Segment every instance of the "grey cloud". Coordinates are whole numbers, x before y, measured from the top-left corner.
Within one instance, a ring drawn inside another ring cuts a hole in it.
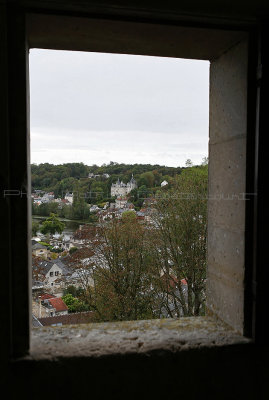
[[[47,149],[47,158],[54,159],[54,163],[73,161],[79,154],[72,154],[71,149],[81,152],[80,156],[84,157],[87,152],[92,157],[95,150],[99,155],[99,165],[106,161],[101,159],[106,155],[128,159],[139,163],[133,159],[135,152],[142,158],[142,151],[146,149],[143,158],[153,160],[162,149],[167,155],[163,162],[168,163],[178,157],[177,152],[181,149],[188,155],[200,150],[202,157],[207,155],[208,129],[208,62],[150,57],[55,51],[31,50],[30,57],[31,139],[32,147],[32,158],[37,162],[44,162],[41,150]],[[185,160],[181,154],[179,162],[184,165]]]

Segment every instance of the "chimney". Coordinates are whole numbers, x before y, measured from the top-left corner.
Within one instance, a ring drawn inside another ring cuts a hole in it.
[[[41,318],[41,296],[38,296],[39,302],[39,314],[38,312],[39,317],[37,318]]]

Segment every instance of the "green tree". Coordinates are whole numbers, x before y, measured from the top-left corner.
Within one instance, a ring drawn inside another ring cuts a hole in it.
[[[135,222],[136,218],[136,213],[134,211],[130,210],[126,211],[125,210],[122,214],[122,221],[125,222],[133,222],[131,221]]]
[[[70,255],[77,251],[77,247],[72,247],[69,249],[69,253]]]
[[[143,200],[149,196],[149,192],[147,186],[145,185],[143,185],[139,187],[137,194],[139,199],[142,200]]]
[[[32,221],[32,236],[36,236],[37,234],[38,229],[39,231],[39,223],[35,221]]]
[[[83,288],[79,287],[78,289],[77,287],[73,285],[69,285],[66,289],[64,289],[63,293],[64,295],[69,294],[70,294],[74,297],[76,297],[80,299],[80,298],[83,294],[84,292]]]
[[[81,220],[85,220],[88,218],[89,214],[89,208],[85,201],[85,194],[81,189],[78,184],[77,184],[73,193],[72,215],[72,218],[75,219]]]
[[[89,307],[84,302],[80,300],[76,297],[75,297],[70,293],[65,294],[62,298],[64,302],[67,305],[69,313],[73,313],[87,311],[89,310]]]
[[[40,231],[41,231],[41,233],[45,235],[48,234],[52,235],[56,233],[60,233],[60,235],[63,231],[64,230],[65,224],[60,221],[54,213],[51,213],[49,218],[48,218],[42,223]]]
[[[177,180],[176,187],[165,193],[157,202],[155,218],[155,230],[153,228],[152,249],[155,254],[155,282],[156,293],[164,295],[159,297],[163,302],[163,306],[170,316],[178,316],[183,314],[185,316],[200,315],[204,310],[205,294],[206,260],[207,216],[207,166],[189,168],[184,170]],[[187,284],[187,291],[181,283],[183,279]],[[166,279],[159,280],[161,274],[165,275]]]
[[[139,210],[142,206],[144,200],[144,196],[143,195],[140,199],[139,197],[138,190],[137,188],[131,191],[128,196],[130,201],[134,204],[136,210]]]
[[[139,181],[141,185],[145,184],[148,188],[152,188],[154,186],[155,178],[154,173],[150,171],[151,172],[145,172],[140,175]]]
[[[193,165],[192,161],[190,160],[192,159],[187,159],[185,163],[186,167],[192,167]]]
[[[152,301],[151,280],[150,267],[151,263],[149,242],[147,238],[148,230],[135,219],[132,212],[129,213],[121,220],[114,219],[96,228],[95,241],[89,236],[88,246],[91,246],[94,254],[98,254],[98,257],[94,257],[94,262],[88,266],[88,270],[92,278],[92,286],[88,291],[88,300],[90,307],[96,311],[98,321],[121,320],[133,320],[150,318],[154,317]]]

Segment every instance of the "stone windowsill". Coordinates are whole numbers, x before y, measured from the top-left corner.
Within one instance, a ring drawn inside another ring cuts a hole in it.
[[[57,327],[51,327],[33,328],[32,331],[30,357],[34,359],[47,358],[70,357],[96,357],[115,354],[140,353],[148,353],[152,351],[169,351],[176,352],[196,348],[250,343],[252,341],[242,336],[228,327],[210,317],[185,317],[187,318],[137,321],[98,323],[94,323],[82,325],[73,325]]]

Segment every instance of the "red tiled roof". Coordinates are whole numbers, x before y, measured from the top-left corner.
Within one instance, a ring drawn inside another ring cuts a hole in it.
[[[43,294],[39,297],[41,297],[41,300],[45,300],[53,298],[55,298],[55,296],[51,294]]]
[[[170,288],[175,288],[178,282],[177,278],[175,277],[169,276],[171,275],[164,274],[161,278],[168,286]],[[187,285],[187,283],[186,279],[181,279],[181,285]]]
[[[39,318],[39,320],[43,326],[47,326],[55,324],[60,324],[64,325],[71,324],[85,324],[89,323],[94,322],[95,313],[91,311],[89,312],[75,313],[63,315],[54,316],[54,317]]]
[[[63,298],[50,298],[49,301],[53,308],[55,308],[56,312],[64,311],[68,310],[68,308],[62,299]]]

